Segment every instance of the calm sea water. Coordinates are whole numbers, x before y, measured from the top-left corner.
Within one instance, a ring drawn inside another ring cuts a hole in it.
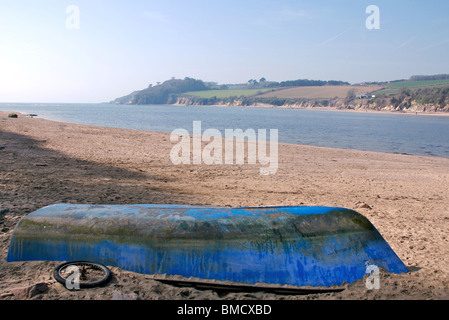
[[[142,106],[120,106],[109,104],[0,104],[0,110],[36,114],[42,118],[64,122],[121,128],[168,132],[178,128],[183,128],[193,133],[193,121],[201,121],[203,131],[209,128],[220,129],[224,137],[224,129],[279,129],[279,142],[360,150],[444,157],[449,158],[449,117],[394,114],[352,113],[330,111],[264,108],[214,107],[189,107],[160,105]]]

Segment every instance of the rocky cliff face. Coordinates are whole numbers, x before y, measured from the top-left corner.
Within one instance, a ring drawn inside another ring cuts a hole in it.
[[[449,101],[443,101],[439,103],[423,103],[411,98],[406,98],[399,100],[393,97],[394,98],[388,98],[371,101],[360,102],[354,105],[354,109],[358,110],[361,109],[381,111],[411,112],[449,112]]]
[[[255,107],[258,106],[288,108],[307,109],[320,108],[331,108],[364,111],[378,111],[401,112],[449,112],[449,101],[442,104],[426,103],[428,104],[418,103],[416,100],[406,99],[399,101],[389,98],[373,100],[363,99],[358,99],[349,103],[343,99],[317,100],[312,99],[293,102],[287,102],[281,105],[275,105],[256,99],[252,102],[248,103],[249,99],[236,99],[232,101],[222,100],[217,99],[211,104],[204,100],[199,100],[192,97],[182,96],[176,98],[173,104],[177,105],[196,106],[206,105],[227,106],[244,107],[251,106]]]

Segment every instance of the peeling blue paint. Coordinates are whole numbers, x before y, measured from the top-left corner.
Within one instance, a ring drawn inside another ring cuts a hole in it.
[[[15,229],[10,245],[7,261],[45,260],[50,261],[90,260],[136,272],[148,274],[166,274],[207,279],[228,280],[245,283],[264,283],[287,284],[302,286],[329,286],[356,281],[365,275],[366,263],[374,264],[392,273],[409,272],[406,267],[370,222],[360,214],[350,209],[327,207],[218,208],[176,205],[83,205],[59,204],[40,209],[23,218]]]

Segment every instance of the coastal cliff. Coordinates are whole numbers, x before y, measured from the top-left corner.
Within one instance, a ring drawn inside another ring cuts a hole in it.
[[[230,89],[225,85],[219,86],[190,78],[169,80],[155,86],[151,85],[147,88],[116,99],[110,103],[129,105],[159,104],[164,105],[256,107],[296,108],[300,109],[325,108],[367,111],[414,112],[449,112],[449,74],[448,79],[438,80],[429,80],[429,75],[422,81],[402,80],[379,84],[375,83],[369,86],[349,85],[343,82],[318,82],[315,86],[304,80],[278,83],[265,81],[258,83],[254,79],[247,85],[240,85],[239,89]],[[295,94],[285,95],[285,86],[290,85]],[[365,88],[372,90],[361,93]],[[314,95],[309,94],[314,91]]]
[[[235,107],[267,107],[290,108],[301,109],[328,108],[344,110],[369,111],[407,112],[449,112],[449,102],[445,100],[442,104],[432,103],[423,103],[409,97],[399,100],[394,97],[389,97],[374,99],[359,99],[349,102],[344,99],[295,99],[290,101],[287,99],[276,101],[265,101],[261,99],[236,98],[231,100],[225,99],[198,99],[197,97],[185,96],[173,97],[170,104],[176,105],[193,106],[204,106],[209,105]]]

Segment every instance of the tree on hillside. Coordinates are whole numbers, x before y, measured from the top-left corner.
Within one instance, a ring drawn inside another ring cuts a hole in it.
[[[256,86],[258,84],[257,80],[253,79],[249,79],[251,80],[248,80],[248,84],[251,86]]]
[[[409,80],[410,81],[419,81],[438,80],[448,80],[449,78],[449,74],[439,74],[435,75],[415,75],[410,77]]]
[[[356,97],[356,93],[355,89],[350,89],[347,93],[347,95],[344,102],[346,103],[344,104],[347,104],[353,101]]]
[[[411,92],[405,85],[404,87],[400,88],[399,93],[402,96],[410,96]]]
[[[184,92],[195,91],[200,91],[209,89],[205,85],[203,81],[190,78],[186,77],[185,79],[174,79],[168,80],[162,83],[162,85],[159,81],[157,86],[151,86],[151,85],[147,88],[133,93],[127,96],[116,99],[119,103],[144,104],[165,104],[172,100],[171,96],[180,94]]]

